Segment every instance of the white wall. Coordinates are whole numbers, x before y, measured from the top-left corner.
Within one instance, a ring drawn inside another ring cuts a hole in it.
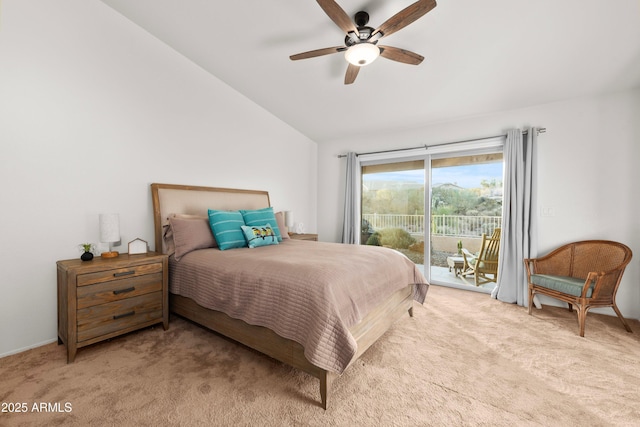
[[[318,194],[318,228],[322,240],[339,241],[341,234],[345,161],[336,157],[349,151],[362,152],[434,144],[502,134],[509,128],[533,126],[546,127],[547,131],[538,138],[538,207],[553,207],[556,213],[555,217],[539,217],[538,247],[540,255],[566,242],[587,239],[609,239],[625,243],[636,253],[625,273],[616,300],[624,316],[640,319],[640,200],[637,196],[640,179],[640,90],[620,93],[597,96],[437,124],[392,134],[335,140],[319,146],[318,156],[320,180]],[[613,315],[613,310],[607,309],[602,312]]]
[[[97,0],[3,0],[0,18],[0,232],[3,241],[0,247],[0,356],[56,340],[57,333],[56,300],[56,260],[79,257],[78,243],[98,241],[98,213],[119,212],[123,253],[127,242],[139,237],[153,244],[153,223],[149,183],[158,182],[269,190],[274,208],[294,210],[296,219],[305,223],[307,230],[316,232],[317,168],[316,144],[181,56]]]

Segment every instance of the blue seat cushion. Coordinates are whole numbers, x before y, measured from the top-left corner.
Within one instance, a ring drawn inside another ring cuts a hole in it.
[[[583,287],[585,283],[585,279],[576,278],[564,276],[559,276],[539,274],[533,274],[530,278],[530,282],[538,286],[558,291],[567,294],[579,297],[581,296]],[[587,291],[587,297],[591,297],[594,284],[591,284],[590,288]]]

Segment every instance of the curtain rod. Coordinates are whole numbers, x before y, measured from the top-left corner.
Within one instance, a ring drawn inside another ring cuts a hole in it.
[[[356,156],[362,155],[377,154],[396,152],[406,151],[418,149],[422,148],[426,149],[430,147],[443,146],[462,143],[475,141],[479,141],[501,137],[506,137],[506,134],[502,134],[500,135],[490,136],[488,137],[478,138],[456,141],[443,143],[428,145],[423,145],[415,147],[395,149],[376,151],[372,152],[356,153]],[[536,128],[537,135],[546,132],[546,128]],[[337,156],[338,158],[342,158],[347,157],[346,153]],[[521,133],[525,135],[529,132],[526,130]]]

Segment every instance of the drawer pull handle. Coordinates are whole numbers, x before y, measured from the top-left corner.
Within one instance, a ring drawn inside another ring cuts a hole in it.
[[[130,316],[134,315],[135,313],[135,311],[130,311],[132,312],[123,313],[125,314],[115,315],[113,316],[113,320],[115,320]]]
[[[135,274],[135,270],[131,270],[131,271],[122,272],[114,273],[113,276],[116,277],[120,277]]]
[[[135,287],[131,287],[129,288],[118,290],[114,290],[113,293],[115,295],[117,295],[130,292],[135,290]]]

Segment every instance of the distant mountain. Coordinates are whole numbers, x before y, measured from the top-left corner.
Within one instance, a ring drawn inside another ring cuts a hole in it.
[[[453,183],[440,183],[438,184],[434,184],[433,187],[434,188],[448,189],[459,190],[463,190],[464,188]]]

